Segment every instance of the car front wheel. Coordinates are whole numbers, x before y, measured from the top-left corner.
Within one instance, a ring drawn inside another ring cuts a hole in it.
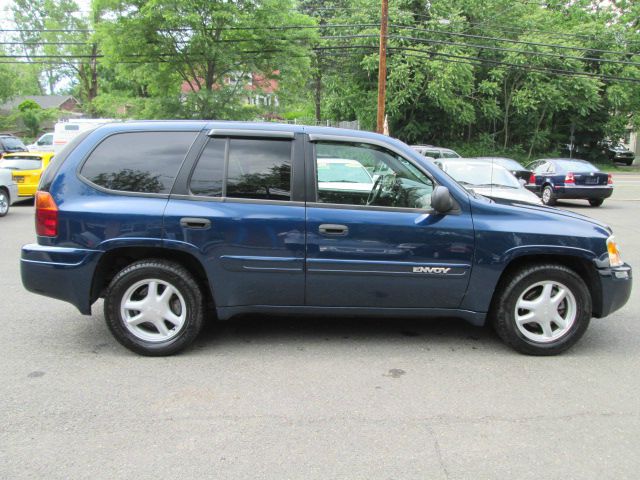
[[[136,262],[126,267],[117,274],[110,283],[105,296],[104,308],[105,320],[114,337],[124,346],[137,353],[150,356],[161,356],[174,354],[190,345],[195,339],[202,327],[204,314],[203,296],[199,286],[189,271],[177,263],[158,259],[150,259]]]
[[[545,264],[526,267],[518,271],[501,284],[499,293],[494,302],[491,313],[493,326],[503,341],[521,353],[533,355],[553,355],[563,352],[575,344],[585,332],[589,324],[592,311],[592,300],[588,289],[584,282],[575,272],[564,266],[555,264]]]

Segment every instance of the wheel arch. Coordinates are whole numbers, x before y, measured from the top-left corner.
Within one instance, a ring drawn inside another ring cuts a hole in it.
[[[544,263],[549,263],[561,265],[573,271],[584,280],[592,299],[592,315],[596,317],[601,316],[603,302],[599,276],[595,266],[591,260],[585,256],[584,251],[579,250],[580,254],[576,252],[566,253],[537,253],[529,252],[511,257],[499,278],[491,298],[489,310],[490,314],[495,311],[495,304],[504,285],[515,272],[526,267]]]
[[[93,277],[90,302],[92,303],[102,296],[105,290],[115,275],[125,267],[137,261],[152,258],[173,261],[182,265],[192,273],[199,286],[208,305],[213,307],[214,303],[211,286],[206,272],[201,262],[191,254],[180,250],[158,247],[123,246],[111,249],[102,254],[96,267]]]

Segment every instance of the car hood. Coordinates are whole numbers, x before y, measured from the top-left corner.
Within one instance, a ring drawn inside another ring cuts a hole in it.
[[[570,211],[559,208],[542,205],[527,205],[526,207],[522,205],[514,205],[515,208],[526,208],[530,211],[533,210],[547,215],[551,214],[560,217],[569,218],[588,223],[599,227],[607,231],[610,236],[613,232],[610,226],[591,217]]]
[[[503,188],[495,185],[492,187],[488,187],[474,188],[470,187],[475,193],[495,199],[504,200],[508,200],[514,202],[524,202],[528,204],[541,204],[540,199],[533,193],[523,188]]]

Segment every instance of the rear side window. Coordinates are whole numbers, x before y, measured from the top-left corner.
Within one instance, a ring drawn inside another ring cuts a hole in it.
[[[202,154],[191,177],[190,189],[193,194],[206,196],[274,200],[291,200],[291,164],[292,142],[288,140],[225,138],[214,138],[209,141]]]
[[[128,192],[169,194],[178,171],[191,145],[197,136],[197,132],[132,132],[112,135],[99,144],[90,155],[82,167],[80,174],[92,183],[108,189]]]

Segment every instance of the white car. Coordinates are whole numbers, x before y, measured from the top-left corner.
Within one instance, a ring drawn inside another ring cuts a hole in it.
[[[540,197],[527,190],[524,186],[513,174],[503,167],[495,163],[466,159],[438,159],[435,163],[455,180],[468,190],[493,199],[499,199],[541,205]]]
[[[318,158],[317,162],[318,190],[319,200],[328,203],[332,203],[331,199],[339,196],[343,199],[345,195],[352,197],[358,197],[361,204],[365,204],[374,184],[374,180],[370,173],[360,162],[351,159],[331,158]]]
[[[4,216],[8,213],[10,205],[14,203],[18,200],[18,187],[16,183],[14,183],[11,170],[5,169],[0,169],[0,217]]]
[[[26,146],[30,152],[50,152],[54,150],[53,143],[53,139],[54,135],[52,131],[51,133],[46,133],[39,137],[37,141],[32,144]]]

